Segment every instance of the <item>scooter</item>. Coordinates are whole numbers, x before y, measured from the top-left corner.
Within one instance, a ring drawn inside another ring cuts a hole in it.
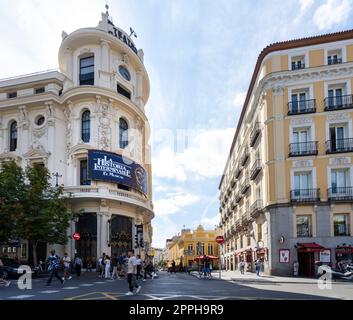
[[[320,279],[323,275],[327,274],[329,278],[331,278],[333,280],[342,280],[353,281],[353,266],[351,265],[349,265],[345,266],[346,272],[342,272],[341,270],[334,269],[326,265],[322,265],[324,266],[320,266],[318,272],[318,276]]]

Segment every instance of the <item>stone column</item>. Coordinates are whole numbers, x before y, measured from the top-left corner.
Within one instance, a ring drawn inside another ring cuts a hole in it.
[[[142,109],[144,108],[142,99],[143,91],[143,85],[142,87],[143,79],[143,75],[142,70],[138,70],[136,76],[136,98],[138,106]]]
[[[97,259],[101,256],[103,252],[102,253],[102,249],[101,230],[101,218],[102,214],[99,212],[97,212]]]
[[[103,199],[101,200],[100,209],[101,218],[100,229],[100,234],[98,235],[100,239],[100,241],[101,253],[105,253],[109,255],[111,254],[111,249],[108,245],[109,237],[109,224],[108,220],[112,217],[111,216],[109,212],[109,208],[106,202],[107,201]]]

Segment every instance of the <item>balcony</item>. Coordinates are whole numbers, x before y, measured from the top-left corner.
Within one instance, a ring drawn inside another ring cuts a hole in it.
[[[324,99],[325,111],[332,111],[337,110],[348,109],[353,108],[353,95],[339,95],[341,96],[329,97],[328,97]]]
[[[294,190],[291,190],[291,202],[294,203],[301,203],[316,202],[320,201],[320,189],[298,189]]]
[[[249,221],[249,213],[248,211],[244,211],[244,212],[241,217],[241,221],[243,225],[247,222]]]
[[[238,179],[242,171],[242,167],[238,166],[235,171],[235,178]]]
[[[242,193],[238,191],[236,195],[235,196],[235,202],[238,203],[239,203],[242,198]]]
[[[261,130],[260,129],[260,123],[258,122],[257,121],[253,128],[250,135],[250,145],[252,148],[255,144],[257,139],[260,134]]]
[[[310,142],[292,143],[289,146],[289,157],[306,156],[313,155],[317,155],[318,153],[318,142],[316,141],[308,141]]]
[[[254,220],[263,210],[263,204],[262,200],[258,199],[260,200],[256,200],[250,207],[250,215]]]
[[[328,192],[328,197],[329,201],[352,201],[353,199],[353,187],[337,187],[335,188],[329,188],[327,192]]]
[[[250,181],[248,177],[245,177],[242,184],[241,189],[241,193],[244,195],[246,193],[250,186]]]
[[[238,218],[235,223],[235,226],[236,230],[240,230],[241,228],[241,222]]]
[[[235,225],[232,225],[231,228],[231,235],[235,235],[236,231]]]
[[[342,64],[342,58],[334,57],[332,58],[330,55],[328,58],[328,65],[341,64]]]
[[[342,139],[330,140],[326,141],[326,153],[335,153],[352,152],[353,150],[353,138],[344,138],[346,139]]]
[[[292,70],[296,70],[305,69],[305,63],[300,61],[296,62],[292,62],[292,66],[291,64]]]
[[[260,159],[256,159],[250,171],[250,180],[254,180],[262,169],[261,161]]]
[[[249,154],[250,156],[248,148],[245,148],[243,154],[242,158],[241,156],[241,160],[240,162],[243,167],[247,162],[248,158],[249,160]]]
[[[288,103],[288,115],[304,114],[311,113],[315,113],[316,111],[316,99],[312,99],[308,100],[292,101]]]

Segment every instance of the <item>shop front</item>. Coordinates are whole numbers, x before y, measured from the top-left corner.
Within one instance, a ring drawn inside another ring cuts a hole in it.
[[[268,260],[268,248],[260,248],[255,251],[255,259],[260,261],[261,263],[261,271],[264,272],[265,270],[265,262],[269,261]]]
[[[246,266],[246,271],[249,272],[253,272],[253,251],[251,249],[247,249],[244,254],[245,258]]]
[[[316,269],[315,264],[316,261],[320,261],[320,252],[322,252],[326,249],[324,247],[318,244],[314,243],[297,243],[296,247],[297,249],[299,268],[299,276],[310,277],[315,277],[316,273]]]
[[[335,253],[336,263],[342,262],[343,263],[351,263],[353,260],[353,246],[342,244],[344,245],[337,246],[335,249]]]

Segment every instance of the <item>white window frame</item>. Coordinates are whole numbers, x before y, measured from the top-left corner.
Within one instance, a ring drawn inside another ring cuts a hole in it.
[[[353,183],[353,165],[332,165],[327,168],[327,176],[328,178],[327,183],[327,187],[328,189],[332,187],[331,182],[331,176],[332,170],[347,170],[349,171],[348,175],[349,181],[346,182],[348,183],[347,187],[351,187]]]
[[[288,66],[290,71],[294,71],[296,70],[292,70],[292,59],[299,56],[304,56],[304,62],[305,66],[304,70],[305,69],[309,67],[309,52],[307,51],[296,51],[298,52],[293,52],[290,54],[288,54]]]
[[[342,86],[342,85],[344,86],[344,90],[342,93],[342,95],[348,95],[352,94],[351,85],[351,80],[349,79],[346,79],[342,80],[326,81],[324,82],[324,86],[325,98],[329,97],[328,96],[328,93],[329,87],[336,87],[338,88]]]
[[[344,63],[347,61],[346,54],[346,45],[342,45],[340,46],[334,45],[336,46],[325,47],[324,50],[324,65],[328,65],[328,58],[329,54],[327,54],[331,51],[337,51],[341,50],[341,55],[342,63]]]
[[[308,129],[310,134],[308,136],[308,142],[315,141],[316,141],[315,130],[315,124],[313,121],[311,124],[303,125],[302,124],[296,125],[290,125],[289,128],[289,137],[290,143],[294,143],[294,131],[299,130],[301,130]]]
[[[292,168],[291,171],[291,190],[295,190],[295,186],[294,177],[296,173],[300,173],[311,172],[311,179],[312,177],[311,185],[311,189],[317,189],[317,176],[316,167],[302,167],[300,168]]]
[[[292,100],[292,92],[295,91],[301,90],[306,91],[308,91],[308,97],[306,97],[306,100],[310,100],[314,99],[314,95],[313,84],[306,84],[308,85],[303,84],[303,85],[292,86],[288,87],[288,102],[291,102]]]
[[[330,140],[330,127],[333,126],[343,125],[346,127],[345,134],[345,138],[352,138],[352,119],[347,119],[349,120],[327,120],[326,123],[326,141]]]

